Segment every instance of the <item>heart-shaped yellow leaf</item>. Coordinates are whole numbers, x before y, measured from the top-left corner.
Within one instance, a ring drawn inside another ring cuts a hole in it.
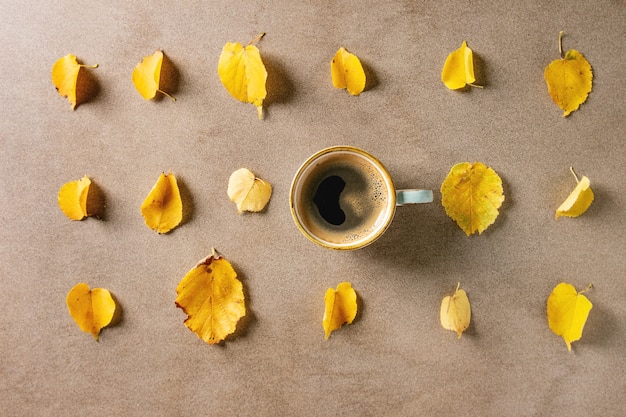
[[[564,111],[563,117],[568,116],[572,112],[578,109],[580,105],[584,103],[592,89],[592,81],[593,77],[591,65],[580,52],[573,50],[569,50],[563,56],[562,49],[562,31],[559,34],[559,47],[561,54],[561,59],[554,60],[547,66],[544,72],[544,78],[547,84],[549,94],[555,103]]]
[[[457,332],[458,338],[461,338],[463,331],[469,327],[471,316],[471,310],[469,300],[466,293],[463,289],[460,289],[460,282],[452,296],[445,296],[442,301],[440,311],[440,321],[443,328]]]
[[[72,220],[82,220],[89,215],[87,212],[87,199],[91,181],[87,176],[85,176],[78,180],[72,181],[65,184],[60,188],[58,195],[58,204],[60,208],[67,217]]]
[[[501,179],[494,170],[479,162],[473,163],[465,162],[454,165],[441,186],[442,202],[448,216],[452,218],[468,236],[476,232],[481,233],[494,222],[499,213],[499,209],[504,201],[504,197]]]
[[[357,296],[355,291],[349,282],[343,282],[338,285],[336,289],[330,288],[326,291],[325,298],[325,310],[323,320],[323,327],[325,331],[325,339],[329,338],[331,332],[341,327],[344,323],[351,324],[356,316],[357,310]]]
[[[236,205],[239,213],[244,211],[257,212],[262,211],[270,199],[272,192],[271,184],[257,177],[249,170],[245,168],[240,168],[231,174],[228,185],[227,193],[229,197]]]
[[[68,54],[55,62],[52,68],[52,81],[58,92],[62,96],[66,97],[70,103],[73,111],[78,104],[77,99],[77,85],[79,73],[82,67],[88,67],[77,62],[76,56],[72,54]],[[91,68],[96,68],[98,65],[87,66]]]
[[[171,172],[167,174],[162,173],[141,206],[141,212],[148,227],[160,233],[166,233],[179,225],[182,220],[182,202],[178,185],[175,177]]]
[[[175,98],[160,89],[161,74],[164,55],[162,51],[157,50],[154,54],[144,57],[142,61],[135,66],[132,75],[132,80],[138,92],[147,100],[153,99],[158,91],[174,100]]]
[[[474,71],[473,52],[467,45],[465,39],[462,43],[461,47],[449,54],[444,64],[441,76],[444,84],[450,89],[454,90],[463,88],[467,85],[481,88],[473,83],[476,81]]]
[[[188,316],[184,324],[208,344],[215,344],[220,342],[235,331],[238,321],[246,314],[242,283],[237,279],[237,275],[232,266],[227,260],[220,256],[216,256],[214,250],[212,254],[187,273],[177,286],[176,306],[182,309]]]
[[[111,323],[115,310],[115,303],[109,291],[102,288],[94,288],[92,291],[86,283],[79,283],[70,290],[66,298],[66,303],[70,314],[82,331],[92,334],[96,341],[102,328]]]
[[[352,95],[358,95],[364,90],[366,83],[366,76],[359,58],[355,55],[347,51],[344,47],[340,47],[331,61],[331,74],[333,86],[339,89],[346,89]]]
[[[559,283],[553,290],[547,301],[547,316],[550,329],[557,335],[562,336],[566,344],[569,352],[571,349],[571,343],[578,340],[582,337],[582,332],[590,311],[593,306],[591,302],[581,292],[577,292],[573,285],[566,283]]]
[[[573,170],[571,169],[572,173],[576,179],[577,185],[564,202],[557,208],[555,215],[555,220],[562,216],[571,217],[578,217],[586,211],[594,200],[594,194],[590,186],[590,180],[585,175],[579,181]]]
[[[266,86],[267,72],[261,58],[259,50],[252,44],[265,35],[263,33],[244,47],[239,43],[226,43],[220,56],[218,64],[218,73],[221,81],[225,88],[232,96],[241,101],[247,103],[251,103],[257,107],[259,120],[263,118],[262,104],[267,95]]]

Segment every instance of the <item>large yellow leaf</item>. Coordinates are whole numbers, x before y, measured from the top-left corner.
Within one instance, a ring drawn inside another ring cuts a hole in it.
[[[468,85],[481,88],[483,87],[473,84],[476,81],[474,72],[473,59],[473,52],[467,45],[465,39],[462,43],[461,47],[449,54],[444,64],[441,75],[443,83],[450,89],[460,89]]]
[[[257,212],[261,211],[269,201],[272,193],[272,187],[269,183],[257,177],[249,170],[245,168],[240,168],[231,174],[228,185],[227,193],[229,197],[237,206],[238,212],[241,213],[244,211]]]
[[[329,338],[331,332],[339,328],[345,323],[351,324],[356,316],[357,310],[357,298],[356,293],[349,282],[343,282],[337,285],[337,289],[329,288],[325,295],[325,310],[323,320],[323,327],[325,331],[325,339]]]
[[[92,334],[96,341],[102,328],[111,323],[115,310],[115,303],[109,291],[102,288],[94,288],[92,291],[86,283],[79,283],[70,290],[66,298],[66,303],[70,314],[82,331]]]
[[[562,47],[562,31],[559,34],[559,49],[561,53],[561,59],[554,60],[547,66],[544,72],[544,77],[547,84],[549,94],[555,103],[564,111],[563,117],[567,116],[573,111],[577,110],[581,104],[585,102],[592,89],[592,69],[590,64],[581,53],[575,50],[569,50],[563,56]]]
[[[471,310],[469,300],[466,293],[463,289],[460,289],[460,282],[452,296],[449,295],[444,297],[441,304],[440,313],[440,317],[441,325],[446,329],[454,331],[457,333],[458,338],[461,338],[463,331],[469,327],[471,316]]]
[[[586,211],[594,200],[594,195],[592,190],[590,187],[590,180],[584,175],[580,181],[572,169],[571,168],[572,173],[576,179],[577,185],[564,202],[557,208],[555,215],[555,220],[562,216],[571,217],[578,217]]]
[[[65,184],[60,188],[58,195],[58,204],[60,208],[67,217],[72,220],[81,220],[88,216],[87,207],[87,201],[89,189],[92,181],[86,176],[78,180],[72,181]]]
[[[167,233],[182,222],[182,202],[178,185],[175,177],[171,172],[167,174],[162,173],[156,183],[144,201],[141,206],[141,212],[148,227],[160,233]]]
[[[177,287],[176,306],[180,308],[189,316],[184,322],[188,328],[209,344],[216,344],[235,331],[237,323],[245,314],[245,307],[242,283],[237,279],[237,275],[232,266],[227,260],[220,256],[216,256],[215,251],[186,274]]]
[[[135,66],[132,75],[132,80],[138,92],[147,100],[153,99],[156,95],[157,91],[175,100],[175,98],[160,89],[160,83],[162,67],[164,56],[163,51],[157,50],[154,54],[144,57],[142,61]]]
[[[347,51],[344,47],[340,47],[331,61],[331,74],[333,86],[339,89],[346,89],[352,95],[358,95],[364,90],[366,82],[366,76],[359,58],[355,55]]]
[[[71,104],[71,108],[74,110],[77,104],[77,86],[79,71],[87,65],[78,64],[76,56],[72,54],[69,54],[56,61],[52,68],[52,81],[60,95],[66,97]],[[87,67],[96,68],[98,65],[97,64]]]
[[[559,283],[553,290],[547,301],[547,316],[550,329],[556,334],[563,337],[569,351],[571,351],[571,343],[578,340],[582,337],[582,332],[590,311],[592,308],[592,304],[581,292],[577,292],[575,288],[571,284],[565,283]]]
[[[441,186],[442,202],[447,214],[455,221],[468,236],[476,232],[481,233],[494,222],[499,213],[499,209],[502,204],[504,197],[501,179],[494,170],[479,162],[473,163],[465,162],[454,165]]]
[[[266,88],[267,73],[261,58],[259,50],[253,44],[265,34],[261,34],[244,48],[240,43],[226,43],[220,56],[218,66],[218,72],[221,82],[229,93],[234,97],[242,102],[251,103],[257,107],[259,120],[263,118],[262,105],[267,93]]]

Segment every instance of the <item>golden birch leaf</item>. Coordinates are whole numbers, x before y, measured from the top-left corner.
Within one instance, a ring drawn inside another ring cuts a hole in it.
[[[231,174],[228,185],[227,193],[230,199],[235,203],[240,214],[244,211],[257,212],[262,211],[270,199],[272,192],[271,184],[257,177],[249,170],[245,168],[240,168]]]
[[[155,98],[157,91],[169,97],[173,100],[177,100],[173,97],[160,89],[161,74],[164,56],[163,51],[157,50],[154,54],[144,57],[142,61],[135,66],[132,75],[132,80],[137,90],[142,96],[144,99],[149,100]]]
[[[66,303],[70,314],[82,331],[92,334],[96,341],[102,328],[110,324],[116,308],[115,303],[109,291],[102,288],[94,288],[92,291],[86,283],[79,283],[70,290],[66,298]]]
[[[473,163],[465,162],[454,165],[441,186],[442,203],[448,216],[452,218],[468,236],[476,232],[481,233],[494,222],[499,213],[499,209],[502,204],[504,197],[501,179],[494,170],[479,162]]]
[[[570,169],[577,182],[577,185],[564,202],[556,209],[555,220],[562,216],[571,217],[578,217],[586,211],[594,200],[594,194],[590,186],[590,180],[585,175],[579,180],[571,167]]]
[[[364,90],[366,82],[366,76],[359,58],[355,55],[347,51],[344,47],[340,47],[331,61],[331,74],[333,86],[339,89],[346,89],[352,95],[358,95]]]
[[[323,320],[323,327],[325,331],[325,340],[329,338],[331,332],[341,327],[344,323],[351,324],[356,316],[357,310],[357,298],[356,293],[349,282],[343,282],[337,285],[337,289],[329,288],[325,295],[325,310]]]
[[[457,332],[458,338],[461,338],[463,331],[469,327],[471,316],[471,310],[469,300],[466,293],[463,289],[460,289],[460,282],[452,296],[445,296],[442,301],[440,311],[440,321],[443,328]]]
[[[564,111],[563,117],[568,116],[572,112],[578,109],[580,105],[584,103],[592,89],[592,81],[593,77],[591,65],[580,52],[574,50],[570,50],[563,54],[562,49],[562,36],[563,32],[559,32],[559,48],[561,55],[561,59],[554,60],[547,66],[544,72],[544,78],[547,84],[549,94],[555,103]]]
[[[220,56],[218,66],[218,74],[223,85],[230,94],[235,98],[246,103],[251,103],[257,107],[259,120],[263,118],[262,104],[267,95],[266,86],[267,73],[258,49],[252,44],[262,38],[265,34],[261,34],[245,47],[238,43],[226,43]]]
[[[77,86],[79,73],[82,67],[98,68],[97,64],[90,66],[83,65],[78,63],[76,56],[72,54],[68,54],[55,62],[52,68],[52,81],[58,92],[62,96],[67,98],[71,105],[73,111],[78,104],[77,99]]]
[[[449,54],[444,64],[441,75],[443,83],[450,89],[454,90],[463,88],[467,85],[480,88],[483,87],[473,84],[476,81],[474,71],[473,56],[473,52],[467,45],[465,39],[462,43],[461,47]]]
[[[566,283],[559,283],[553,290],[547,301],[547,314],[549,327],[555,334],[563,337],[569,351],[571,351],[571,343],[578,340],[582,337],[582,332],[590,311],[592,308],[592,303],[582,293],[587,290],[579,292],[570,284]],[[590,285],[587,289],[592,288]]]
[[[58,195],[58,204],[60,208],[67,217],[72,220],[82,220],[89,215],[87,212],[87,198],[91,181],[86,175],[84,177],[78,180],[72,181],[65,184],[60,188]]]
[[[175,177],[171,172],[167,174],[162,173],[159,177],[156,183],[144,201],[141,206],[141,212],[148,227],[160,233],[166,233],[179,225],[182,220],[182,202],[178,185]]]
[[[238,322],[246,313],[242,283],[237,279],[237,275],[230,263],[221,256],[216,256],[214,249],[212,254],[187,273],[177,286],[176,306],[182,309],[188,316],[184,324],[208,344],[215,344],[220,342],[235,331]]]

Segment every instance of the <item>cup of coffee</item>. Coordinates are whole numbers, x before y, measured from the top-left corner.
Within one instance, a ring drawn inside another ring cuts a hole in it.
[[[366,151],[350,146],[334,146],[320,151],[312,155],[300,166],[292,182],[290,192],[290,205],[292,216],[297,227],[311,241],[329,249],[348,250],[361,248],[373,242],[385,232],[394,217],[396,207],[407,204],[433,202],[433,194],[431,190],[397,190],[389,173],[380,161]]]

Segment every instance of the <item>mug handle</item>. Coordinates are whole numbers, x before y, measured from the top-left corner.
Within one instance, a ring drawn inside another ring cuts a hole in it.
[[[407,204],[428,203],[433,202],[433,194],[432,190],[410,189],[403,190],[396,190],[396,206],[402,206]]]

